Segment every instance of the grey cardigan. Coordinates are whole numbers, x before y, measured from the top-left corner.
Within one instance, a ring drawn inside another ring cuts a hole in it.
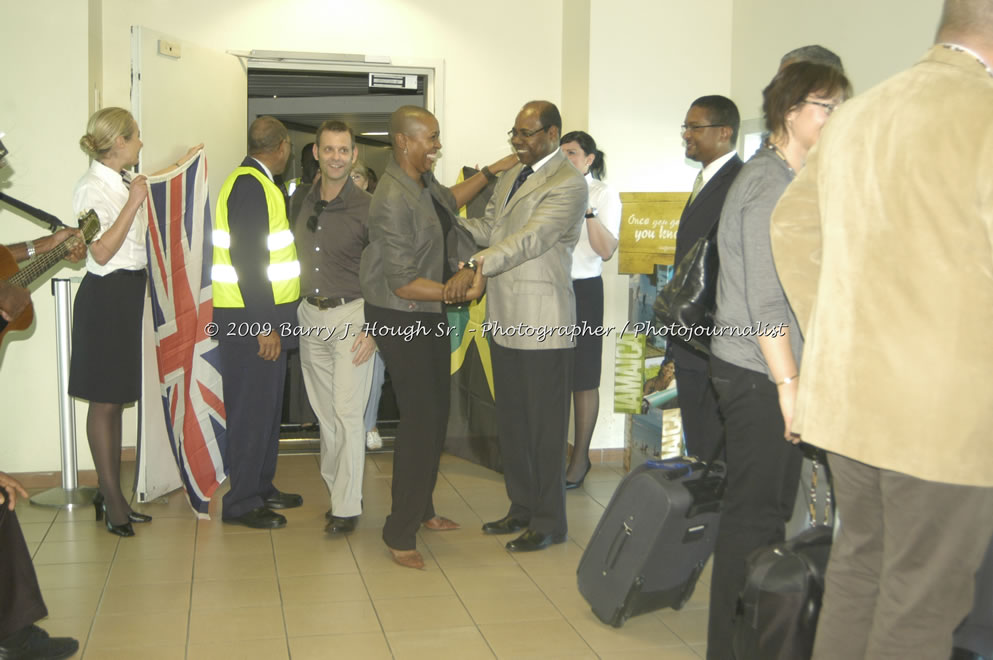
[[[802,350],[802,341],[799,328],[777,275],[771,249],[770,222],[773,209],[795,175],[792,170],[774,151],[763,147],[745,164],[729,190],[722,211],[717,235],[720,264],[716,300],[715,335],[711,340],[711,354],[727,362],[771,376],[754,332],[783,324],[791,328],[791,349],[798,366]]]
[[[455,199],[449,189],[439,183],[429,171],[422,176],[423,188],[413,180],[391,159],[372,197],[368,218],[369,243],[362,253],[360,268],[360,284],[364,300],[375,306],[409,312],[442,312],[442,302],[401,299],[394,291],[420,277],[441,282],[443,277],[444,241],[437,208],[432,198],[452,214],[452,229],[447,238],[450,265],[457,271],[457,260],[466,259],[476,250],[471,236],[455,222]]]

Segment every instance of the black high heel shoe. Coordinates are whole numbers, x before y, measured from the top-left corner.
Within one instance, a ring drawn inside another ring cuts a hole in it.
[[[131,537],[135,536],[132,524],[130,521],[120,525],[114,525],[107,514],[105,503],[102,507],[106,526],[108,532],[123,537]]]
[[[589,473],[592,467],[592,463],[588,461],[588,465],[584,474],[582,478],[576,482],[572,482],[567,480],[565,484],[565,489],[567,490],[579,488],[583,483],[586,477]]]
[[[104,497],[99,491],[94,497],[93,503],[95,508],[95,516],[97,521],[101,521],[103,519],[105,510],[104,503]],[[148,515],[139,513],[133,511],[129,511],[128,516],[129,523],[147,523],[152,521],[152,517]]]

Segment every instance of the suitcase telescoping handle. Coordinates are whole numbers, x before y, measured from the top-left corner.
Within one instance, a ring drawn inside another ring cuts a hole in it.
[[[627,521],[633,520],[633,516],[623,522],[621,527],[617,532],[605,556],[602,574],[607,575],[608,571],[613,569],[628,538],[632,535],[633,529]]]

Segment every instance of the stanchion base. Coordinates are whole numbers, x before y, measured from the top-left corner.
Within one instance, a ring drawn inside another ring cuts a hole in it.
[[[64,508],[70,511],[85,507],[92,507],[94,498],[98,490],[91,487],[80,487],[73,489],[58,487],[36,494],[30,498],[30,503],[38,506],[58,508]]]

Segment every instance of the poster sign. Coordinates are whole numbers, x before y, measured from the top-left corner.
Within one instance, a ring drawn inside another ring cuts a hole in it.
[[[677,230],[680,217],[689,197],[689,193],[621,193],[622,221],[619,240],[619,273],[640,274],[654,274],[656,265],[673,265]]]
[[[644,362],[646,341],[645,334],[626,333],[618,337],[616,344],[615,364],[614,411],[618,413],[641,414],[644,379]]]

